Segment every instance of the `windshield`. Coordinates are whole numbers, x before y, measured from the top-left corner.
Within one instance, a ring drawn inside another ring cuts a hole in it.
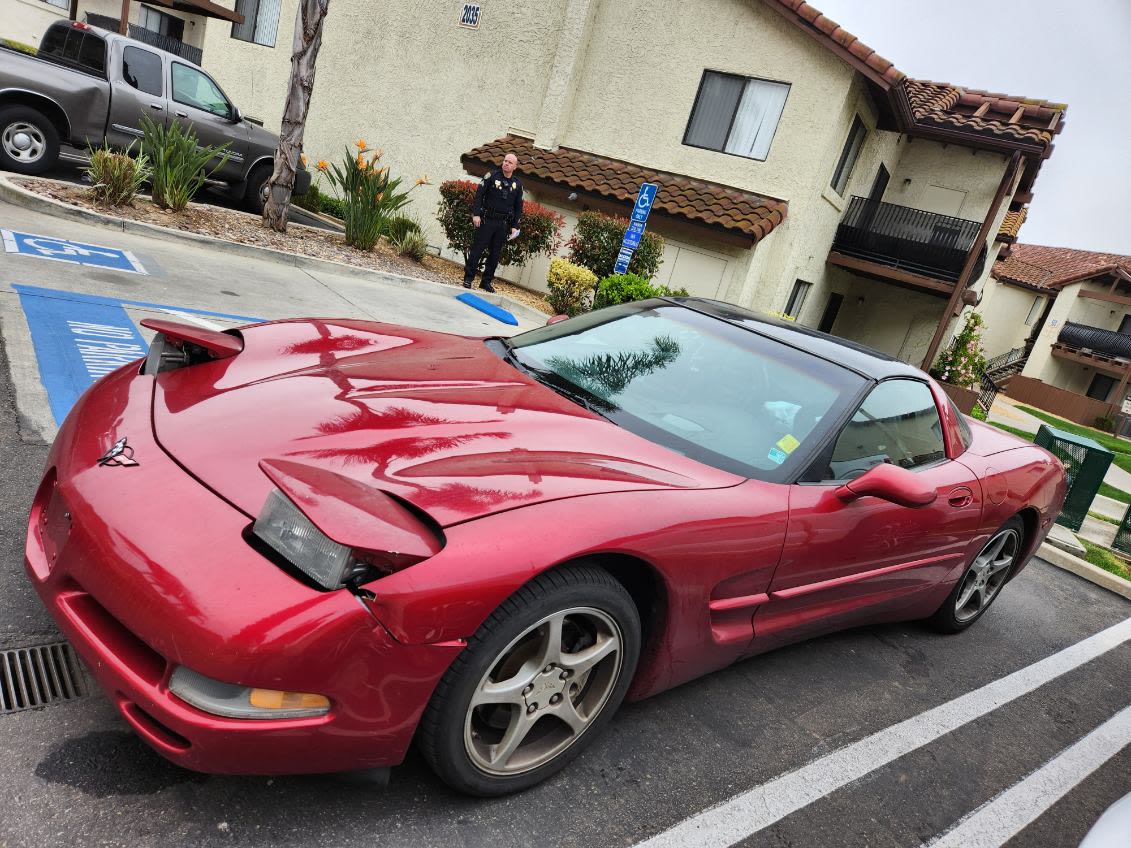
[[[514,359],[539,380],[597,411],[625,429],[714,467],[762,480],[781,482],[797,469],[828,429],[828,423],[839,418],[867,383],[856,373],[755,333],[683,307],[659,301],[622,305],[516,336],[512,340]]]

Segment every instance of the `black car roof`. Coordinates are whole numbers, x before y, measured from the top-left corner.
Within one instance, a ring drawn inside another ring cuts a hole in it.
[[[751,311],[733,304],[699,297],[672,297],[663,299],[687,307],[799,349],[877,380],[895,376],[909,376],[921,378],[925,375],[920,369],[877,350],[855,342],[837,337],[794,323]]]

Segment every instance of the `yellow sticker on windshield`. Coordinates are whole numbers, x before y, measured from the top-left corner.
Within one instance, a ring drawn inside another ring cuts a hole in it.
[[[801,443],[791,434],[787,434],[780,439],[776,444],[784,453],[789,454],[793,452]]]

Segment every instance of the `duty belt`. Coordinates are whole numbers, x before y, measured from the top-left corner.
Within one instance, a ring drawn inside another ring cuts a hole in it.
[[[490,219],[507,220],[510,218],[510,214],[505,212],[487,211],[484,216]]]

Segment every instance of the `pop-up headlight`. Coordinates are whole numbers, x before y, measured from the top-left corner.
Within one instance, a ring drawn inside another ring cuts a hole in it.
[[[260,514],[253,525],[254,534],[316,583],[327,589],[337,589],[348,584],[354,578],[369,573],[369,567],[355,558],[351,549],[328,538],[279,490],[275,489],[269,495]]]

